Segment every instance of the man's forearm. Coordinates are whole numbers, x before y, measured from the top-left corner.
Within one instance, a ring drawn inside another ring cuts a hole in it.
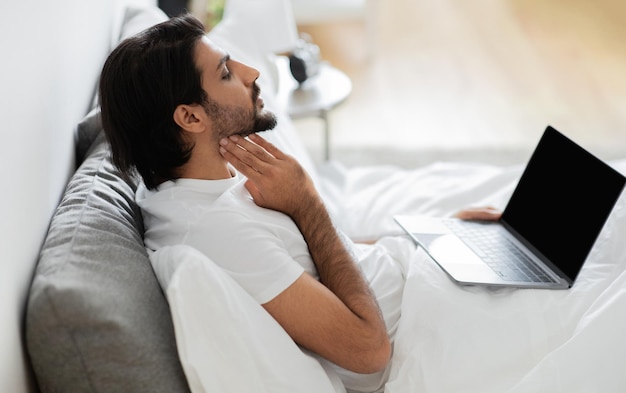
[[[355,262],[353,255],[347,248],[334,226],[322,201],[319,197],[311,197],[309,203],[303,203],[301,209],[294,213],[292,217],[302,233],[308,245],[309,250],[316,266],[322,283],[327,287],[356,315],[363,320],[386,331],[381,312],[373,294],[359,267]]]

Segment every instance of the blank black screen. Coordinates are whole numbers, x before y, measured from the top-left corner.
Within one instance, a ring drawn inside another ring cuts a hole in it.
[[[525,244],[537,250],[571,279],[575,279],[623,189],[626,181],[625,177],[553,128],[548,126],[538,144],[527,165],[513,194],[502,215],[502,222],[517,233]]]

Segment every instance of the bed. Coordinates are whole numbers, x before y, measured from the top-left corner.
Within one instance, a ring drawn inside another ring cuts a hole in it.
[[[13,151],[3,150],[3,168],[18,168],[9,173],[9,184],[29,184],[3,197],[2,235],[9,273],[3,277],[3,339],[0,390],[14,392],[343,392],[348,391],[331,367],[295,345],[270,316],[209,259],[186,246],[174,246],[149,254],[143,246],[141,214],[134,201],[137,180],[123,180],[109,162],[93,93],[104,57],[121,38],[166,18],[151,1],[94,1],[87,7],[82,2],[66,0],[53,5],[41,0],[33,2],[51,17],[37,16],[37,26],[64,30],[47,43],[37,39],[40,33],[33,31],[11,43],[13,49],[28,44],[45,54],[58,49],[64,54],[33,75],[33,69],[9,61],[14,80],[2,79],[12,89],[1,92],[14,118],[27,117],[28,111],[8,98],[25,87],[36,90],[42,119],[23,125],[28,144],[9,139]],[[354,240],[381,239],[407,262],[400,320],[394,333],[394,349],[387,381],[380,390],[390,393],[425,392],[619,392],[625,389],[626,342],[621,337],[626,328],[626,247],[622,237],[626,231],[625,200],[620,198],[573,288],[560,291],[497,289],[457,286],[403,234],[391,217],[395,214],[449,215],[462,207],[474,205],[504,206],[523,169],[461,162],[438,162],[410,170],[392,166],[344,167],[337,161],[315,166],[286,113],[274,99],[275,85],[272,59],[259,52],[250,13],[231,12],[209,35],[235,57],[257,67],[264,76],[260,81],[266,104],[278,113],[280,124],[267,138],[300,159],[317,184],[337,226]],[[37,61],[37,51],[21,50],[22,60]],[[610,165],[626,174],[626,159],[611,161]],[[14,120],[8,124],[15,130],[22,124]],[[16,5],[14,16],[26,9]],[[53,15],[68,23],[57,24]],[[231,0],[244,4],[255,0]],[[18,29],[16,20],[7,27]],[[64,59],[72,64],[62,68]]]

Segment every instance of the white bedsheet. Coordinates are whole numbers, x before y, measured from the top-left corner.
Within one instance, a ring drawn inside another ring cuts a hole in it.
[[[396,338],[390,379],[385,389],[387,393],[433,392],[626,392],[626,342],[623,338],[626,326],[626,215],[623,196],[610,217],[574,286],[568,290],[537,290],[493,289],[457,286],[422,252],[417,252],[411,264],[403,297],[402,315]],[[448,215],[465,206],[490,205],[503,208],[521,173],[521,167],[504,168],[460,163],[440,163],[419,169],[406,170],[390,167],[346,169],[332,163],[321,169],[322,189],[329,207],[339,226],[351,236],[358,239],[373,238],[387,234],[402,234],[390,217],[397,213],[415,213],[435,215]],[[626,173],[626,160],[610,163],[622,173]]]

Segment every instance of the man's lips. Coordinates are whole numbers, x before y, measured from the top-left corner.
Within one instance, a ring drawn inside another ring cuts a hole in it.
[[[257,107],[262,108],[264,108],[264,100],[259,96],[258,98],[257,96],[256,103]]]
[[[255,83],[254,83],[252,87],[252,100],[255,105],[260,108],[264,108],[264,102],[262,98],[260,97],[261,93],[260,87]]]

